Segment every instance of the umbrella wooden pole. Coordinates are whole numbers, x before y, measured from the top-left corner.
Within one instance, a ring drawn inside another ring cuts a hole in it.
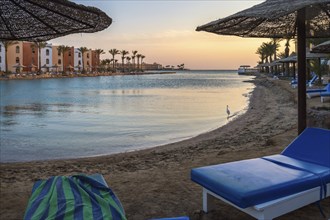
[[[298,52],[298,134],[300,134],[306,127],[306,72],[306,15],[305,8],[298,10],[297,19],[297,30]]]

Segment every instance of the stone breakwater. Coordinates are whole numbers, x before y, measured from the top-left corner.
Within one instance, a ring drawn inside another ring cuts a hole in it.
[[[127,75],[136,75],[157,74],[174,74],[177,72],[173,71],[148,71],[144,72],[104,72],[84,73],[86,74],[78,73],[64,73],[66,74],[58,73],[42,73],[44,74],[28,73],[8,74],[1,73],[0,76],[0,80],[30,80],[39,79],[60,78],[64,78],[85,77],[91,77],[106,76]]]

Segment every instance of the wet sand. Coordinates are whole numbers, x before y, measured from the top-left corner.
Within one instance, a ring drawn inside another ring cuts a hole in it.
[[[202,192],[201,187],[190,180],[190,168],[251,158],[280,153],[297,135],[297,90],[290,87],[289,81],[281,80],[275,80],[259,75],[254,81],[256,87],[252,95],[248,111],[224,126],[215,130],[184,141],[139,151],[108,156],[81,159],[1,164],[0,213],[0,219],[22,219],[34,181],[56,175],[68,175],[80,173],[90,174],[95,173],[101,173],[122,202],[128,219],[139,220],[161,217],[188,216],[192,219],[206,220],[227,219],[240,220],[253,218],[220,201],[216,203],[216,210],[206,214],[201,211],[202,205]],[[319,98],[307,99],[308,109],[308,126],[330,128],[330,116],[329,103],[321,103]],[[309,220],[330,219],[330,197],[320,202],[323,208],[327,218],[322,217],[317,206],[313,204],[277,218],[283,220],[305,219]]]

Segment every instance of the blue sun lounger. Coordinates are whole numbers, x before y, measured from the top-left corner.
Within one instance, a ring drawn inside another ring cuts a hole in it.
[[[195,182],[203,187],[203,210],[206,212],[213,208],[212,197],[220,199],[228,203],[242,211],[258,219],[265,219],[269,220],[287,213],[309,204],[330,196],[330,130],[317,128],[307,128],[280,154],[270,156],[227,163],[191,169],[191,180]]]
[[[307,86],[311,87],[315,82],[318,78],[318,76],[314,73],[312,78],[311,79],[306,81],[306,86]],[[296,88],[298,85],[298,81],[297,79],[293,79],[291,82],[291,84],[292,88]]]
[[[124,210],[119,200],[110,188],[109,188],[102,175],[98,174],[95,174],[90,176],[82,175],[76,175],[68,177],[64,176],[55,176],[45,180],[41,180],[36,182],[33,187],[32,192],[25,214],[24,219],[78,219],[76,220],[103,219],[124,220],[126,219]]]
[[[327,92],[322,92],[320,96],[321,96],[321,101],[322,103],[327,102],[325,101],[330,99],[330,91]]]
[[[308,89],[306,92],[307,97],[310,98],[316,97],[326,93],[330,93],[330,83],[328,83],[324,88],[318,89]]]

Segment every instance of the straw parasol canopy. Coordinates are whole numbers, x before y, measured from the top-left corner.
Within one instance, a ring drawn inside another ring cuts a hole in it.
[[[278,60],[279,63],[296,63],[297,61],[297,56],[295,55],[291,55],[291,56],[284,58]]]
[[[91,33],[103,30],[107,28],[112,23],[112,19],[99,9],[82,5],[76,4],[67,0],[0,0],[0,13],[1,17],[0,22],[0,40],[9,40],[44,41],[74,33]]]
[[[307,53],[306,51],[306,59],[309,60],[322,58],[326,58],[330,55],[329,54],[323,53],[313,53],[308,51]],[[291,55],[291,56],[277,60],[275,61],[282,63],[292,63],[290,62],[294,63],[297,62],[297,56],[295,55]]]
[[[71,69],[75,68],[71,65],[68,65],[66,68],[71,70]]]
[[[292,38],[297,36],[298,50],[298,133],[301,133],[306,127],[306,120],[307,116],[306,105],[306,52],[305,48],[306,44],[306,38],[323,38],[330,37],[330,0],[267,0],[267,1],[227,17],[210,22],[201,26],[197,27],[196,31],[205,31],[217,34],[226,35],[232,35],[244,37],[273,38]]]
[[[16,64],[12,66],[15,68],[22,68],[26,67],[26,66],[19,64],[21,63],[16,63]]]
[[[14,65],[12,66],[16,69],[16,73],[20,72],[22,68],[27,67],[19,63],[17,63]]]
[[[30,68],[35,68],[39,67],[31,63],[31,64],[27,66]]]
[[[330,36],[330,0],[267,0],[267,1],[222,19],[217,20],[198,27],[197,27],[196,31],[205,31],[223,35],[233,35],[245,37],[272,38],[276,38],[293,37],[297,35],[297,11],[306,8],[306,20],[308,20],[308,30],[306,33],[306,38],[312,38],[316,37],[321,38]]]
[[[310,52],[317,53],[330,53],[330,41],[327,41],[322,43],[318,45],[316,45],[313,49],[312,47],[312,51]]]

